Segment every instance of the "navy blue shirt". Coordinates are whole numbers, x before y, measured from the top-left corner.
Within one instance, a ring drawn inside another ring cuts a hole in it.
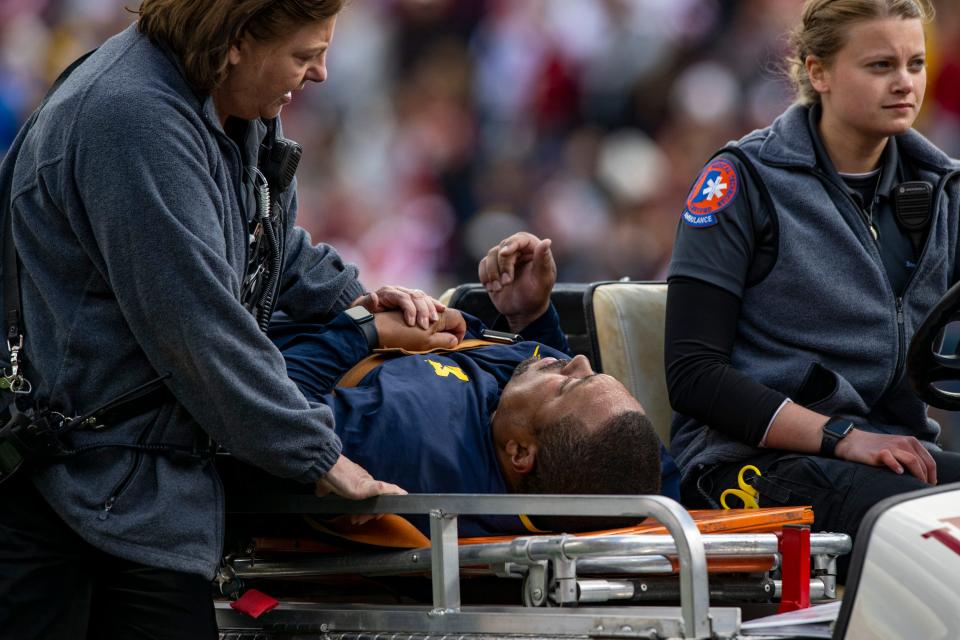
[[[373,474],[377,479],[397,484],[411,493],[499,494],[508,492],[495,452],[490,422],[503,390],[519,363],[531,357],[568,358],[568,346],[554,307],[523,331],[525,341],[454,352],[395,357],[372,369],[355,387],[333,389],[339,377],[367,355],[366,341],[352,321],[342,315],[326,326],[289,324],[271,329],[271,336],[287,361],[289,375],[311,402],[323,402],[334,411],[336,432],[343,443],[343,453]],[[512,516],[459,519],[462,537],[527,531],[519,518]],[[485,326],[477,319],[464,314],[468,324],[467,338],[479,338]],[[425,515],[409,519],[425,533],[430,528]]]

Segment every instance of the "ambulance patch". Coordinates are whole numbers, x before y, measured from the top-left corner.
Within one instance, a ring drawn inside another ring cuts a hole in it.
[[[729,161],[722,159],[715,159],[704,169],[688,196],[682,218],[688,226],[699,228],[712,226],[718,223],[717,214],[731,204],[737,195],[739,188],[739,179],[734,167]]]

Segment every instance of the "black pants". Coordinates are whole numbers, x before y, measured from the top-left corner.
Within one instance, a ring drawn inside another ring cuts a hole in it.
[[[98,550],[81,539],[56,515],[32,485],[24,472],[0,485],[0,640],[102,640],[127,639],[214,640],[218,637],[209,581],[197,575],[150,567],[115,557]]]
[[[884,498],[930,486],[905,472],[901,476],[884,467],[874,467],[848,461],[779,451],[768,453],[745,461],[715,465],[690,474],[681,486],[682,503],[689,508],[719,508],[720,494],[727,488],[738,488],[738,473],[745,464],[753,464],[763,475],[752,483],[760,494],[759,507],[811,505],[814,512],[813,531],[845,533],[855,539],[860,522],[871,507]],[[949,452],[931,453],[937,465],[938,484],[960,483],[960,454]],[[841,579],[845,576],[846,562],[840,560]],[[737,499],[728,500],[728,506],[741,505]]]

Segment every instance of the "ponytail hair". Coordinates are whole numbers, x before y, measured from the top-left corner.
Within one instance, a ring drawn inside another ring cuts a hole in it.
[[[792,53],[786,60],[787,72],[797,94],[797,101],[809,106],[820,102],[820,96],[813,87],[807,72],[805,62],[807,57],[812,55],[828,63],[845,44],[849,29],[853,24],[868,20],[889,18],[918,19],[927,24],[933,20],[934,10],[929,0],[806,0],[803,7],[801,23],[791,32],[789,42]]]

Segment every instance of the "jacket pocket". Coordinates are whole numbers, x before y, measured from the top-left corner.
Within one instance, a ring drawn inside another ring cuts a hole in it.
[[[848,417],[869,415],[870,410],[861,394],[852,384],[841,375],[815,362],[810,365],[803,381],[791,397],[793,401],[809,409],[817,411],[826,415],[843,415]]]
[[[839,389],[839,376],[819,363],[814,361],[809,367],[806,375],[797,390],[792,396],[793,400],[802,406],[812,409],[819,405],[823,405],[835,397]]]
[[[109,495],[105,500],[98,518],[102,520],[107,519],[112,511],[117,500],[124,492],[128,488],[136,474],[143,465],[143,452],[139,451],[134,451],[133,459],[119,482],[115,484]]]
[[[817,505],[826,495],[832,495],[837,489],[836,483],[827,476],[811,455],[785,455],[769,464],[760,477],[756,477],[754,484],[760,495],[760,506]]]
[[[133,450],[133,457],[120,480],[116,483],[104,501],[101,512],[97,518],[104,520],[109,516],[117,501],[129,487],[145,463],[145,458],[149,455],[158,455],[158,454],[141,450]],[[165,405],[159,408],[156,415],[147,423],[138,436],[133,447],[142,447],[147,444],[150,434],[162,423],[169,419],[171,411],[170,407]]]

